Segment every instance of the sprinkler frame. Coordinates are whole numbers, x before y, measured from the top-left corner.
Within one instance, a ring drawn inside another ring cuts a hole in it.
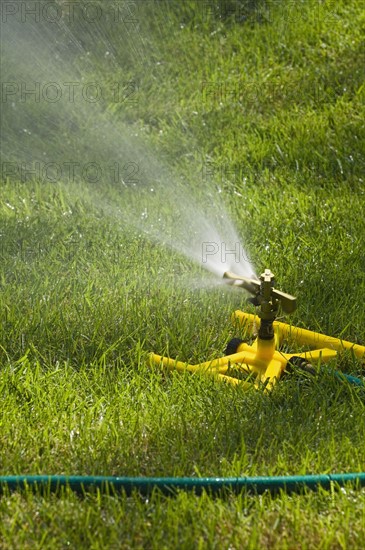
[[[274,275],[269,269],[265,269],[259,279],[249,279],[227,271],[223,276],[229,284],[243,288],[254,296],[248,300],[260,309],[257,316],[238,310],[233,313],[232,320],[235,325],[238,323],[245,337],[258,333],[254,342],[250,345],[239,339],[234,339],[228,344],[226,356],[194,365],[152,353],[149,358],[151,363],[173,370],[203,373],[247,390],[252,388],[270,391],[284,373],[296,370],[313,374],[316,370],[311,363],[326,363],[337,356],[339,351],[350,350],[356,357],[365,359],[365,347],[343,340],[276,321],[279,305],[285,313],[291,314],[296,308],[296,298],[276,289]],[[286,337],[300,346],[307,345],[313,350],[298,353],[284,353],[279,349]],[[363,386],[363,380],[333,371],[338,377],[347,379],[350,383]],[[248,375],[248,380],[243,380],[234,376],[235,372]]]

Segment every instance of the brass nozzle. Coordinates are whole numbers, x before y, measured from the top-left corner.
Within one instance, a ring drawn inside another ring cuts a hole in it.
[[[228,271],[224,273],[223,278],[231,280],[234,285],[244,288],[246,290],[257,298],[257,305],[266,302],[267,306],[270,302],[273,310],[274,311],[276,309],[273,303],[277,300],[280,301],[282,309],[285,313],[292,313],[296,308],[296,297],[278,290],[274,286],[274,274],[268,269],[267,269],[260,275],[260,280],[247,278]]]
[[[232,282],[230,284],[243,288],[253,295],[256,295],[260,288],[260,281],[254,279],[250,279],[236,274],[228,271],[223,274],[223,278],[228,279]]]

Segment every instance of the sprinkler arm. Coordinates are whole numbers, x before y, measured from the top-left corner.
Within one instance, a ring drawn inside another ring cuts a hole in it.
[[[251,294],[256,295],[260,290],[261,285],[260,280],[248,278],[241,276],[229,271],[228,271],[223,274],[223,279],[229,279],[229,281],[225,281],[229,284],[243,288]]]
[[[294,296],[278,290],[274,288],[274,276],[270,270],[266,269],[259,279],[253,279],[244,277],[228,271],[224,273],[223,278],[228,279],[236,286],[242,287],[255,297],[251,300],[254,305],[258,306],[263,304],[263,302],[271,302],[274,310],[275,308],[275,302],[280,301],[282,309],[284,312],[289,314],[296,310],[296,299]]]

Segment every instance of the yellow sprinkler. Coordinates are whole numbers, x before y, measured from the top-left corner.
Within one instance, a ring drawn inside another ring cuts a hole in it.
[[[193,365],[151,353],[151,363],[173,370],[203,373],[246,389],[264,387],[265,391],[269,391],[285,372],[297,370],[315,374],[317,370],[312,366],[313,362],[327,363],[337,355],[338,351],[351,350],[356,357],[365,359],[365,346],[357,345],[353,343],[276,321],[280,305],[283,312],[289,314],[296,310],[296,298],[275,288],[274,274],[267,268],[258,279],[249,279],[227,271],[223,276],[229,284],[243,288],[254,296],[248,300],[259,309],[258,314],[254,315],[238,310],[233,313],[232,319],[234,324],[238,323],[245,337],[258,334],[251,346],[240,339],[235,338],[228,343],[225,356],[214,360]],[[299,353],[283,353],[279,348],[286,337],[301,346],[309,346],[312,350]],[[334,371],[337,376],[357,385],[364,385],[361,379]],[[238,372],[249,376],[245,380],[237,376]]]

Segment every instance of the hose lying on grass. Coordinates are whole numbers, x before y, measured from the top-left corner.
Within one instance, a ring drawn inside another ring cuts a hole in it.
[[[305,489],[316,490],[320,487],[326,490],[350,484],[357,488],[365,487],[365,472],[360,473],[350,473],[328,474],[294,476],[234,477],[211,478],[165,477],[128,477],[48,475],[0,476],[0,492],[26,490],[38,492],[58,492],[62,488],[68,488],[77,493],[83,494],[96,489],[104,493],[123,492],[128,495],[135,491],[143,496],[149,495],[156,489],[166,495],[174,495],[178,490],[191,491],[200,495],[204,490],[208,493],[218,493],[225,490],[237,493],[246,491],[252,494],[261,494],[265,492],[275,493],[282,490],[288,493],[305,491]]]

